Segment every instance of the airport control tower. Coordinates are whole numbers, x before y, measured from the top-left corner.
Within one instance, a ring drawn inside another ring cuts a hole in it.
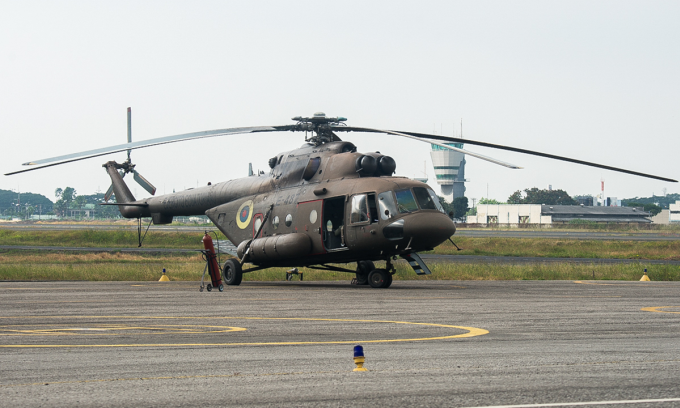
[[[464,196],[465,190],[464,184],[465,180],[464,170],[466,161],[463,153],[444,148],[437,145],[431,145],[432,149],[431,156],[436,176],[437,182],[441,187],[441,192],[446,201],[450,203],[455,198]],[[446,143],[451,146],[462,149],[463,143]]]

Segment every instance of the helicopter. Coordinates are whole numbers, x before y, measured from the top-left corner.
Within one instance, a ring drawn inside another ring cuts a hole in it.
[[[450,145],[454,143],[463,143],[539,156],[671,182],[676,180],[581,160],[502,145],[438,135],[347,126],[345,117],[329,117],[320,111],[309,117],[296,116],[291,125],[232,128],[190,133],[132,142],[131,138],[130,111],[128,107],[128,143],[114,146],[24,163],[29,168],[5,174],[10,175],[127,150],[128,158],[124,163],[109,161],[103,165],[112,183],[106,194],[106,201],[114,193],[116,202],[103,205],[116,205],[123,217],[138,220],[141,235],[141,218],[149,218],[154,225],[170,224],[176,216],[206,215],[237,248],[236,257],[228,259],[220,270],[226,285],[240,285],[244,273],[274,267],[300,267],[353,273],[356,285],[369,285],[374,288],[389,288],[395,271],[394,262],[400,257],[405,259],[417,275],[432,274],[418,253],[432,249],[451,238],[457,229],[450,215],[445,213],[436,194],[426,183],[395,175],[396,160],[379,152],[361,153],[353,143],[339,138],[336,133],[345,132],[381,133],[408,138],[436,145],[514,169],[522,167]],[[157,145],[210,137],[285,131],[305,132],[305,142],[300,148],[278,154],[268,159],[269,173],[249,171],[249,176],[169,194],[136,200],[122,177],[132,172],[134,180],[151,194],[155,194],[155,187],[135,170],[130,158],[130,150]],[[385,268],[376,268],[374,261],[385,261]],[[356,269],[336,266],[356,262]]]

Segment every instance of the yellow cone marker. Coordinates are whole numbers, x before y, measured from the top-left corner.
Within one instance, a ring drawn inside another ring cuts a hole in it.
[[[354,347],[354,361],[357,366],[353,371],[357,372],[358,371],[368,371],[367,369],[363,367],[365,360],[363,349],[363,347],[359,345],[358,345]]]
[[[160,277],[159,282],[165,282],[170,281],[167,275],[166,274],[166,270],[167,269],[163,268],[163,272],[161,278]]]
[[[641,281],[651,281],[647,274],[647,270],[645,267],[644,272],[644,274],[640,280]]]

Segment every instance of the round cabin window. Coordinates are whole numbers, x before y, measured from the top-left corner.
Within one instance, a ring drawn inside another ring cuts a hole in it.
[[[312,210],[310,213],[310,223],[313,224],[317,221],[317,212],[316,210]]]
[[[278,228],[280,220],[279,222],[279,216],[275,216],[272,221],[273,228],[276,229]]]
[[[254,228],[254,233],[257,233],[259,230],[262,224],[262,220],[261,218],[257,218],[255,219]]]
[[[291,214],[286,215],[285,224],[288,227],[290,227],[292,223],[292,219],[293,219]]]

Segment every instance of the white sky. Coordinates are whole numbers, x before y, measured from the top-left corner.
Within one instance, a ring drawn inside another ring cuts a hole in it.
[[[133,141],[181,133],[229,127],[289,124],[291,116],[309,116],[318,111],[348,118],[348,125],[368,127],[458,135],[461,117],[464,137],[562,155],[679,179],[677,157],[680,145],[680,2],[642,1],[421,1],[417,2],[221,1],[16,1],[0,0],[0,172],[18,170],[22,162],[126,142],[126,107],[133,107]],[[187,142],[132,151],[138,170],[156,186],[161,194],[247,175],[248,163],[266,171],[268,158],[303,144],[303,133],[275,133]],[[606,195],[622,198],[680,192],[680,185],[539,158],[467,145],[467,149],[525,167],[514,171],[469,157],[466,170],[468,198],[488,196],[504,201],[514,190],[551,185],[572,194],[599,193],[601,177],[606,181]],[[110,182],[101,164],[110,159],[125,160],[124,152],[13,176],[0,176],[0,188],[42,193],[53,199],[56,187],[72,186],[82,195],[106,190]],[[436,186],[427,144],[391,136],[340,134],[364,152],[377,150],[396,158],[398,175],[421,177],[425,161],[431,185]],[[147,193],[134,183],[130,186],[138,199]]]

